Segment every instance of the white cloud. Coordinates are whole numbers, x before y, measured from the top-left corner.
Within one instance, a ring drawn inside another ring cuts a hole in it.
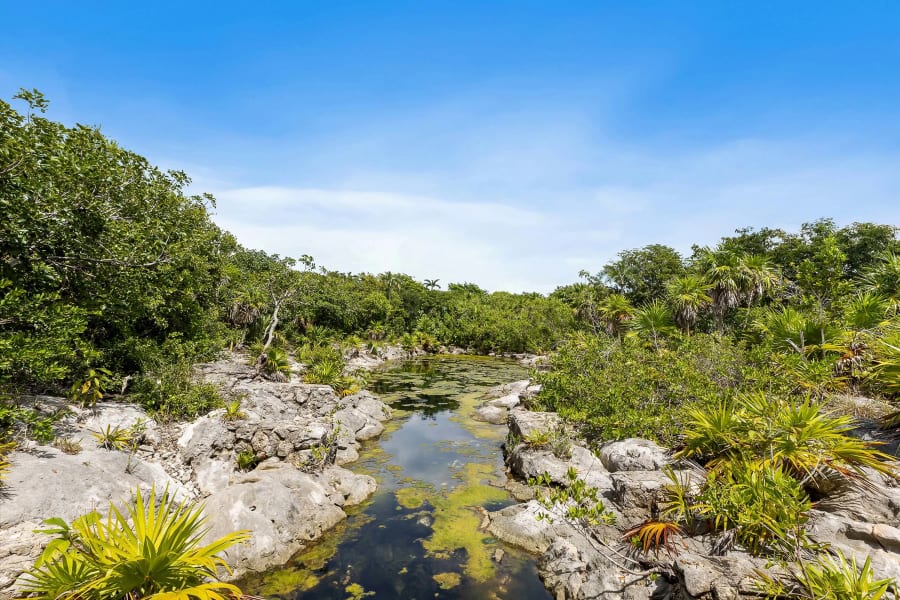
[[[702,144],[664,142],[626,143],[590,129],[591,120],[577,113],[521,111],[502,117],[455,110],[396,119],[355,131],[340,132],[300,154],[313,158],[291,165],[308,185],[228,186],[216,181],[212,190],[218,198],[218,221],[246,245],[286,255],[311,254],[324,266],[341,271],[402,271],[419,278],[440,278],[442,283],[469,280],[490,289],[551,291],[555,286],[575,281],[579,270],[597,271],[620,250],[661,242],[688,254],[692,243],[711,244],[742,226],[772,226],[796,230],[804,221],[833,216],[840,223],[863,220],[900,224],[900,155],[866,148],[864,141],[785,134],[783,138],[726,138]]]

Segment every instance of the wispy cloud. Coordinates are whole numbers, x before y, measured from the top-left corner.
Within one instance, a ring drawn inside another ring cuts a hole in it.
[[[229,185],[209,179],[219,202],[217,220],[246,245],[289,255],[312,254],[323,266],[344,271],[403,271],[420,278],[440,278],[442,282],[472,281],[490,289],[551,291],[555,286],[574,281],[580,268],[595,271],[623,249],[661,242],[688,254],[692,243],[711,244],[741,226],[778,226],[796,230],[803,222],[830,215],[845,224],[858,219],[900,224],[900,153],[867,148],[860,140],[786,130],[781,138],[722,136],[706,143],[650,139],[623,141],[598,128],[608,118],[577,111],[522,109],[502,116],[484,111],[446,111],[388,119],[376,126],[336,132],[328,139],[303,142],[305,151],[286,161],[304,184],[286,183],[276,186]]]

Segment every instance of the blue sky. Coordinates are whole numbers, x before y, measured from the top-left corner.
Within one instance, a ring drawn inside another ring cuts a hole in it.
[[[195,191],[211,191],[218,199],[215,219],[246,245],[288,255],[312,254],[320,264],[342,271],[403,271],[420,278],[475,282],[489,289],[546,291],[575,280],[580,269],[596,271],[620,250],[660,242],[687,253],[692,243],[710,243],[742,226],[798,227],[803,222],[830,215],[842,224],[866,220],[900,225],[900,3],[894,1],[840,2],[400,2],[182,3],[68,2],[0,2],[0,97],[8,100],[19,87],[38,88],[50,98],[52,118],[101,126],[106,134],[163,166],[188,171]]]

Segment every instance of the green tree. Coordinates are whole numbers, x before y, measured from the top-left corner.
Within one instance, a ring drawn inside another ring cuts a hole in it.
[[[602,272],[602,277],[611,283],[616,292],[623,294],[636,306],[664,296],[666,282],[673,277],[683,274],[685,270],[682,258],[673,248],[658,244],[653,244],[642,248],[623,251],[618,254],[618,259],[604,266]]]
[[[893,312],[900,313],[900,253],[889,252],[880,256],[878,261],[864,272],[862,282],[864,289],[878,294],[887,300]]]
[[[78,125],[71,128],[42,117],[49,104],[37,91],[22,91],[15,97],[27,103],[27,113],[21,114],[0,100],[0,213],[0,279],[11,282],[2,293],[39,299],[26,313],[0,319],[15,319],[12,328],[22,334],[4,353],[23,347],[27,321],[48,323],[53,314],[60,325],[65,315],[72,315],[73,327],[31,330],[49,356],[63,356],[67,350],[72,357],[67,361],[51,360],[58,367],[50,378],[64,377],[95,362],[125,372],[138,371],[147,354],[176,334],[202,352],[217,346],[218,291],[223,259],[236,246],[232,237],[220,231],[209,218],[212,197],[185,195],[184,188],[190,181],[183,172],[159,170],[144,158],[121,147],[94,128]],[[47,376],[14,360],[12,378],[33,385],[48,385]],[[19,302],[7,297],[7,309]],[[83,324],[80,343],[74,342]]]
[[[698,321],[702,311],[712,303],[712,299],[708,293],[712,286],[704,280],[702,276],[694,274],[689,274],[674,278],[668,282],[666,288],[668,301],[673,307],[675,320],[687,335],[691,334],[691,329]]]
[[[747,285],[746,271],[742,262],[742,256],[726,249],[720,248],[714,250],[702,248],[695,260],[695,266],[703,275],[710,288],[710,295],[718,333],[724,333],[724,323],[727,312],[739,306],[742,302]]]

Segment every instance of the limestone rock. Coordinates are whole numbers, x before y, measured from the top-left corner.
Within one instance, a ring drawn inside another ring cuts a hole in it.
[[[511,409],[520,404],[519,393],[511,393],[489,401],[486,404],[490,406],[506,409]],[[505,414],[504,412],[504,424],[505,422]]]
[[[535,434],[548,433],[559,427],[561,421],[556,413],[546,412],[533,412],[518,408],[510,411],[509,416],[509,423],[510,433],[522,440],[524,440]]]
[[[489,513],[490,522],[488,526],[488,531],[499,539],[507,543],[523,549],[529,552],[539,554],[545,552],[557,537],[574,535],[573,531],[569,525],[564,522],[553,523],[545,519],[538,519],[539,514],[549,512],[536,501],[532,500],[526,503],[511,506],[495,512]]]
[[[485,405],[475,409],[472,416],[473,420],[486,422],[494,424],[505,424],[507,420],[507,410],[501,407],[490,405]]]
[[[653,579],[621,570],[610,558],[598,551],[583,537],[557,538],[538,562],[545,584],[557,597],[576,600],[603,599],[649,600],[653,598],[666,598],[670,592],[670,585],[664,578]]]
[[[205,512],[209,519],[209,532],[205,540],[210,541],[233,531],[244,530],[252,532],[251,542],[227,550],[227,560],[234,569],[233,578],[283,564],[306,543],[318,537],[346,517],[345,513],[331,502],[326,488],[313,477],[291,466],[280,463],[268,469],[260,468],[236,478],[232,485],[207,497]]]
[[[632,471],[647,471],[658,470],[668,462],[668,456],[665,450],[652,441],[639,438],[631,438],[623,440],[612,442],[603,445],[599,452],[600,460],[609,472]]]

